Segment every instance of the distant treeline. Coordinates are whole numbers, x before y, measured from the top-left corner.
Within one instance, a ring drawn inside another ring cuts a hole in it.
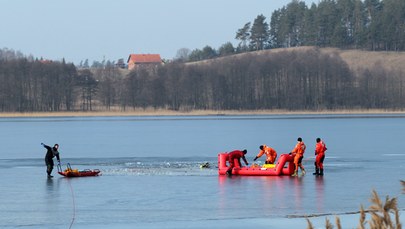
[[[380,50],[387,51],[405,51],[405,1],[401,0],[321,0],[317,5],[313,4],[308,8],[303,1],[293,1],[285,7],[276,11],[272,14],[270,28],[269,32],[270,36],[270,47],[277,47],[311,46],[328,47],[364,49],[372,51]]]
[[[74,81],[78,78],[75,66],[57,62],[44,64],[39,61],[31,61],[24,58],[4,61],[0,59],[0,110],[5,112],[44,111],[49,111],[72,110],[75,103]]]
[[[405,0],[322,0],[308,7],[305,2],[294,0],[286,6],[273,12],[268,24],[265,16],[259,14],[253,23],[248,22],[236,32],[235,38],[240,41],[236,49],[230,42],[226,43],[217,50],[207,46],[200,50],[191,51],[184,49],[179,50],[176,61],[154,68],[141,68],[128,73],[119,69],[111,62],[107,61],[96,68],[77,68],[72,64],[61,61],[38,60],[8,49],[0,49],[0,112],[100,110],[138,108],[158,108],[178,110],[206,109],[221,110],[231,109],[240,110],[273,109],[300,110],[371,109],[405,109],[404,73],[399,70],[392,70],[378,64],[371,68],[357,69],[354,73],[338,55],[323,52],[316,48],[294,51],[289,50],[267,54],[252,51],[284,47],[310,46],[349,49],[396,51],[405,51]],[[229,56],[209,61],[192,63],[183,63],[214,58],[219,56]],[[245,54],[231,56],[237,53]],[[88,62],[82,66],[88,67]]]
[[[229,41],[217,49],[207,46],[201,49],[190,50],[186,49],[178,50],[177,59],[181,61],[196,61],[245,52],[276,48],[283,48],[304,46],[333,47],[344,49],[358,49],[374,51],[405,51],[405,0],[320,0],[318,4],[313,3],[311,6],[307,6],[304,1],[293,0],[288,5],[273,12],[268,23],[266,16],[258,15],[253,22],[248,22],[236,32],[235,38],[240,42],[235,48]]]
[[[126,97],[128,99],[125,104],[132,107],[147,107],[166,108],[176,110],[182,109],[189,110],[195,109],[234,110],[278,109],[293,110],[325,110],[348,109],[405,109],[405,79],[402,72],[385,70],[383,66],[376,66],[371,69],[360,70],[355,73],[351,71],[346,63],[337,55],[324,53],[315,48],[295,51],[288,50],[265,55],[251,53],[198,64],[170,64],[161,68],[155,73],[136,71],[131,72],[126,79],[125,87],[131,94]]]
[[[102,68],[78,70],[72,63],[29,60],[25,58],[0,58],[0,112],[58,111],[95,110],[108,110],[114,107],[123,110],[131,108],[153,108],[179,110],[207,109],[214,110],[246,110],[269,109],[302,110],[369,109],[405,109],[404,75],[401,71],[389,70],[377,65],[370,69],[351,71],[346,63],[337,54],[324,52],[316,48],[292,51],[288,50],[268,54],[250,53],[204,62],[190,64],[178,63],[170,63],[157,68],[141,68],[126,74],[112,64]]]

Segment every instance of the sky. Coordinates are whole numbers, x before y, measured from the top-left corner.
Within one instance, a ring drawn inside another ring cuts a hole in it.
[[[53,60],[65,60],[76,64],[87,59],[91,62],[105,60],[116,61],[122,57],[126,62],[129,54],[160,54],[163,59],[171,59],[175,57],[179,49],[186,48],[191,50],[202,49],[207,45],[215,49],[230,41],[235,46],[239,43],[235,38],[236,32],[248,22],[253,22],[258,15],[263,14],[269,24],[271,15],[274,11],[287,5],[292,0],[142,0],[0,0],[0,48],[6,48],[21,52],[25,55],[32,55],[37,58],[41,58]],[[308,6],[319,0],[304,0]]]

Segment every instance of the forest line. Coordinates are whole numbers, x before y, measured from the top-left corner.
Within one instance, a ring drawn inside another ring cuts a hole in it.
[[[108,110],[119,107],[122,111],[134,109],[199,110],[306,110],[311,111],[326,110],[377,109],[400,110],[405,109],[404,76],[403,71],[385,68],[383,64],[374,64],[373,67],[359,68],[354,72],[341,57],[331,52],[323,52],[318,48],[297,49],[287,49],[269,54],[248,53],[210,61],[187,64],[174,62],[152,68],[140,68],[125,74],[114,65],[93,69],[77,69],[74,65],[63,62],[46,62],[38,60],[30,61],[24,58],[17,58],[10,60],[0,60],[0,112],[18,112],[75,111]]]

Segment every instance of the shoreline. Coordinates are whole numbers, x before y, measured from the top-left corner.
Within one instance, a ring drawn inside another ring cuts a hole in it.
[[[362,115],[385,114],[389,115],[400,114],[405,114],[405,111],[395,111],[379,109],[365,110],[341,110],[303,111],[272,110],[246,110],[242,111],[238,110],[201,110],[179,111],[160,109],[141,109],[143,110],[119,111],[72,111],[50,112],[0,112],[0,118],[37,117],[114,117],[137,116],[217,116],[240,115]]]

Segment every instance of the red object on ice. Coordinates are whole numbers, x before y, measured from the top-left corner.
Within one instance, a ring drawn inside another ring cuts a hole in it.
[[[80,177],[93,176],[97,176],[101,175],[99,169],[96,169],[92,170],[88,169],[82,170],[80,171],[76,169],[72,169],[69,163],[67,163],[67,169],[63,171],[62,170],[60,165],[58,165],[58,173],[63,176],[68,177]]]
[[[291,176],[294,172],[294,162],[293,164],[294,156],[287,154],[281,154],[274,168],[250,167],[241,167],[237,158],[234,162],[235,166],[232,171],[233,176],[234,175],[257,176],[279,176],[286,175]],[[228,154],[226,153],[218,153],[218,171],[219,175],[225,175],[227,170]]]
[[[100,170],[96,169],[95,170],[91,170],[75,171],[71,171],[57,172],[61,175],[67,177],[77,177],[94,176],[99,176]]]

